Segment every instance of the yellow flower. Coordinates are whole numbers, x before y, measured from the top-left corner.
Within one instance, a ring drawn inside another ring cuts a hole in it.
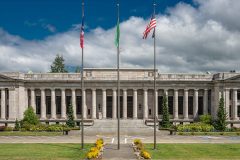
[[[140,154],[144,159],[150,159],[151,157],[150,153],[149,153],[146,151],[142,150]]]
[[[142,143],[140,139],[134,139],[134,144],[137,145],[141,143]]]

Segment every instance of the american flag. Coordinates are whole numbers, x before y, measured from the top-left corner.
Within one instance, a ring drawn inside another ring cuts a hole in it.
[[[82,19],[81,31],[80,34],[80,45],[82,49],[84,46],[84,16]]]
[[[143,34],[143,39],[146,39],[148,35],[152,29],[155,29],[156,25],[156,19],[153,15],[152,17],[149,24],[148,25],[145,30]]]

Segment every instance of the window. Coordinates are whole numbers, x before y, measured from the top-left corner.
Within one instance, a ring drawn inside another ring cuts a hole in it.
[[[237,92],[237,100],[240,100],[240,92]]]
[[[82,107],[81,109],[82,103],[82,97],[81,96],[77,96],[76,100],[77,112],[76,110],[77,114],[81,114],[82,112],[81,111]]]
[[[188,99],[188,114],[193,115],[193,96],[189,96]]]
[[[158,96],[158,115],[161,115],[162,113],[162,106],[163,96]]]
[[[237,112],[238,117],[240,117],[240,106],[238,106],[238,111],[237,109],[238,114]]]
[[[41,112],[41,96],[36,96],[36,114],[40,114]]]
[[[149,109],[149,115],[151,115],[151,109]]]
[[[47,114],[51,114],[51,96],[46,96],[46,112]]]
[[[69,107],[71,104],[71,96],[66,96],[66,110],[68,114]]]
[[[179,114],[183,114],[183,96],[179,96],[178,99],[178,110]]]
[[[61,114],[61,96],[56,96],[56,110],[57,114]]]
[[[229,109],[229,117],[232,117],[232,106],[230,104]]]
[[[173,114],[173,96],[169,96],[168,98],[168,102],[169,114]]]
[[[91,111],[92,110],[88,109],[88,115],[91,115]]]
[[[198,97],[198,115],[203,115],[203,97],[201,96],[202,97]]]

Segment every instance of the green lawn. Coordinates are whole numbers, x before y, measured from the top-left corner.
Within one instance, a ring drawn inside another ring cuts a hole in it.
[[[86,153],[93,144],[85,144],[85,149],[83,150],[79,149],[81,148],[81,144],[0,144],[0,159],[3,160],[11,159],[12,160],[71,160],[69,159],[74,160],[84,159],[86,154]]]
[[[23,131],[25,132],[18,131],[20,132],[16,131],[2,131],[4,132],[0,132],[0,136],[59,136],[63,135],[63,132],[37,132]]]
[[[167,159],[188,160],[192,159],[199,160],[208,160],[225,159],[223,160],[232,159],[240,159],[240,144],[157,144],[157,150],[153,150],[153,144],[145,144],[145,149],[151,153],[153,159]]]

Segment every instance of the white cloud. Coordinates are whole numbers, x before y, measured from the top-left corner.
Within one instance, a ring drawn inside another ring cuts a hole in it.
[[[239,64],[240,59],[239,55],[240,47],[240,23],[238,20],[239,15],[238,10],[240,8],[238,0],[211,0],[207,1],[201,0],[195,0],[199,7],[196,8],[184,3],[180,3],[173,8],[169,8],[166,15],[158,15],[157,24],[158,22],[157,32],[157,45],[156,49],[157,53],[157,66],[161,72],[198,72],[239,70]],[[6,31],[0,29],[0,71],[24,71],[47,72],[56,54],[62,54],[67,65],[80,65],[81,61],[81,51],[79,45],[79,32],[73,28],[67,32],[50,36],[43,40],[39,41],[28,41],[20,37],[8,34]],[[138,17],[132,17],[120,24],[121,30],[121,38],[120,42],[121,54],[121,67],[140,68],[152,68],[153,60],[153,41],[150,37],[146,40],[142,40],[142,34],[149,20],[145,20]],[[107,30],[101,28],[97,28],[85,34],[85,67],[116,67],[116,49],[114,45],[114,40],[115,28]],[[224,16],[223,11],[227,13]]]

